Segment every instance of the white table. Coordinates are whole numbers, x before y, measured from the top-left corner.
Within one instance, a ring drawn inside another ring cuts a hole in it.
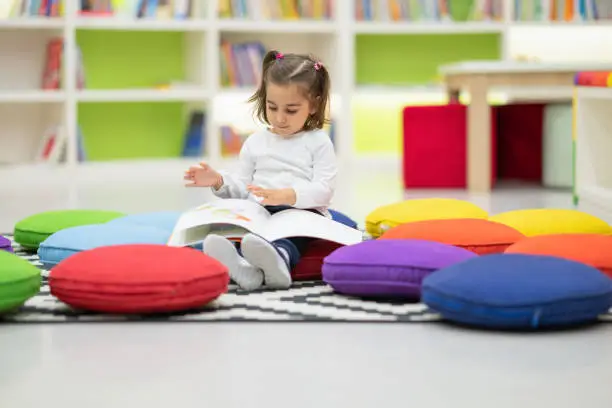
[[[612,63],[548,63],[504,61],[466,61],[440,67],[439,72],[443,77],[451,100],[457,100],[460,91],[464,90],[470,93],[470,103],[468,109],[467,128],[467,187],[470,192],[479,193],[488,193],[491,189],[491,168],[492,164],[490,132],[491,125],[489,108],[487,97],[490,88],[497,87],[517,86],[521,87],[562,86],[568,87],[573,86],[575,74],[581,71],[612,71]]]

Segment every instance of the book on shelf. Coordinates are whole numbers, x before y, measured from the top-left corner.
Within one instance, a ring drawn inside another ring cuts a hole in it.
[[[239,154],[241,149],[244,142],[252,132],[239,131],[228,125],[220,126],[221,140],[221,153],[222,157],[234,157]]]
[[[581,71],[576,74],[575,79],[575,85],[580,86],[605,87],[612,87],[612,71]]]
[[[23,17],[58,17],[64,14],[63,5],[64,7],[64,0],[0,0],[0,19],[16,18]]]
[[[67,141],[65,133],[62,127],[57,124],[46,129],[42,136],[35,158],[36,161],[41,162],[47,162],[56,163],[60,162],[65,150]]]
[[[569,22],[574,22],[604,20],[608,20],[612,19],[612,1],[608,0],[514,0],[514,20],[519,21]]]
[[[57,125],[53,125],[46,129],[39,144],[35,159],[38,162],[55,163],[59,163],[66,160],[68,144],[68,139],[64,127]],[[77,129],[77,160],[81,162],[86,160],[86,156],[83,135],[80,126]]]
[[[453,13],[457,9],[459,14],[466,14],[462,11],[467,10],[467,19],[474,21],[501,21],[503,17],[503,2],[508,0],[476,0],[469,2],[462,0],[355,0],[355,19],[359,21],[396,21],[429,22],[433,21],[446,22],[454,22]]]
[[[85,17],[112,17],[131,18],[154,19],[170,20],[171,19],[188,19],[192,14],[194,4],[194,0],[80,0],[79,15]]]
[[[63,70],[63,51],[64,43],[63,38],[59,37],[52,38],[47,42],[46,53],[42,75],[41,88],[44,90],[57,90],[62,88]],[[85,86],[85,77],[81,49],[77,46],[76,50],[77,58],[76,85],[77,89],[83,89]]]
[[[190,113],[189,122],[185,134],[182,153],[183,157],[200,157],[204,155],[205,137],[205,128],[206,115],[204,111],[200,110],[195,110]]]
[[[262,73],[262,63],[267,50],[264,44],[257,41],[233,43],[222,39],[220,47],[220,64],[221,86],[233,86],[248,87],[257,86],[260,81]]]
[[[334,0],[218,0],[218,16],[221,18],[231,18],[261,20],[296,20],[300,19],[323,20],[330,20],[333,16]]]
[[[329,218],[308,211],[293,209],[283,210],[272,215],[260,204],[253,199],[218,199],[184,212],[179,218],[168,241],[168,246],[186,246],[201,242],[210,234],[222,235],[230,239],[239,240],[248,232],[257,234],[269,241],[293,237],[306,237],[322,239],[345,245],[355,244],[362,240],[362,233],[357,229],[351,228]]]

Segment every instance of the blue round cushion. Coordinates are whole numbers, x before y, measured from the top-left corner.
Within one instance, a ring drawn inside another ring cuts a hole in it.
[[[493,328],[522,329],[535,329],[540,327],[570,325],[593,321],[612,307],[612,280],[597,269],[580,263],[555,257],[518,254],[495,254],[474,258],[439,270],[426,277],[422,284],[422,302],[448,320],[463,324]]]
[[[161,211],[159,212],[151,212],[132,214],[114,219],[108,222],[108,224],[129,225],[140,225],[156,227],[171,232],[174,228],[176,223],[182,214],[181,212],[171,211]]]
[[[328,210],[330,214],[332,219],[344,225],[354,229],[358,229],[358,225],[357,222],[356,222],[346,215],[336,210],[330,209]]]
[[[87,250],[104,246],[134,244],[166,244],[170,236],[170,232],[159,228],[137,225],[123,225],[106,223],[73,227],[58,231],[47,238],[41,243],[38,249],[38,255],[44,267],[50,268],[72,255]]]
[[[178,220],[183,213],[174,211],[161,211],[157,212],[151,212],[132,214],[114,219],[106,223],[108,224],[123,225],[131,225],[155,227],[166,231],[171,234]],[[197,249],[202,249],[202,242],[196,243],[190,246]]]

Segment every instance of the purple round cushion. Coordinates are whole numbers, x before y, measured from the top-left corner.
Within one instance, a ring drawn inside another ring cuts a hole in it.
[[[337,292],[348,295],[370,297],[397,297],[416,298],[420,297],[422,280],[431,273],[439,269],[476,257],[476,254],[468,250],[450,245],[431,241],[411,239],[403,240],[371,240],[352,245],[339,248],[325,258],[322,270],[323,280]]]
[[[9,252],[13,252],[11,241],[5,237],[0,235],[0,250],[8,251]]]

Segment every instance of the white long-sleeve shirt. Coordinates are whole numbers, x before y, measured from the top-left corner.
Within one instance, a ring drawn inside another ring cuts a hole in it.
[[[300,132],[290,137],[279,136],[266,129],[255,132],[246,139],[240,151],[237,172],[219,171],[223,177],[223,185],[219,190],[211,189],[216,196],[223,198],[255,199],[247,189],[248,184],[268,189],[293,188],[296,194],[296,201],[293,207],[303,209],[315,209],[326,215],[336,187],[337,163],[333,144],[325,131],[320,130]]]

